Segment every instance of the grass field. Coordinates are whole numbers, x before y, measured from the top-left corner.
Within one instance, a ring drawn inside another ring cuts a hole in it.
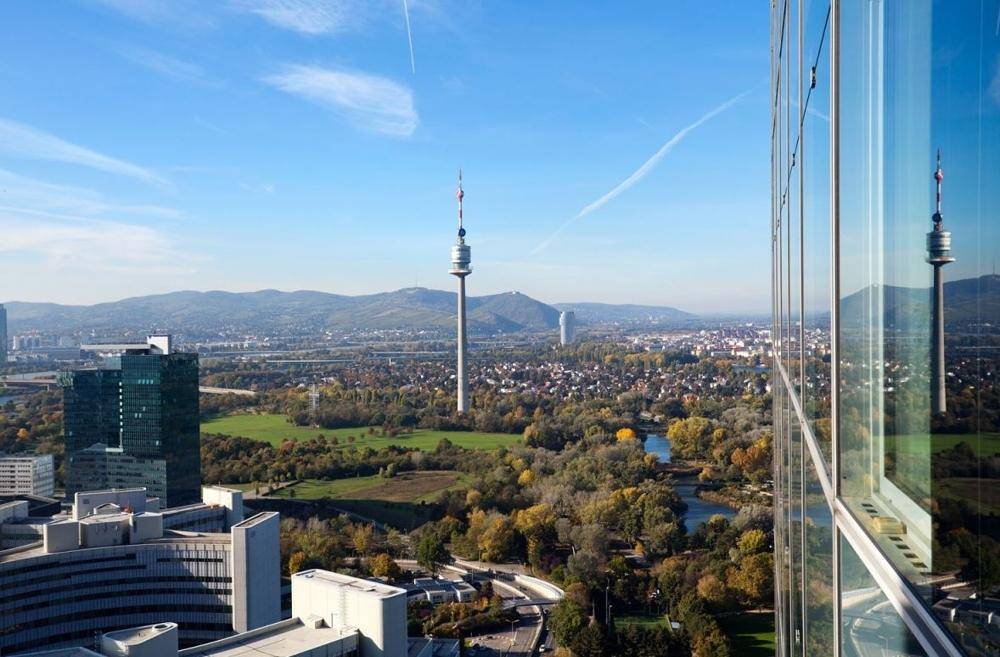
[[[721,628],[730,640],[732,648],[731,653],[743,657],[773,657],[776,650],[773,613],[745,613],[737,615],[718,618]]]
[[[984,432],[980,434],[935,434],[931,437],[934,454],[949,449],[962,442],[967,443],[978,456],[991,456],[1000,452],[1000,433]],[[885,439],[887,452],[893,450],[898,442],[901,453],[919,456],[927,456],[930,452],[928,448],[928,434],[921,435],[889,436]]]
[[[237,414],[209,420],[201,424],[201,432],[244,437],[268,442],[276,446],[287,439],[308,440],[322,434],[328,439],[336,436],[342,448],[352,444],[358,447],[370,447],[376,450],[393,444],[423,451],[433,451],[442,438],[446,438],[456,445],[470,449],[493,450],[520,443],[520,436],[511,434],[429,430],[417,429],[412,433],[394,437],[378,436],[382,429],[376,429],[376,434],[369,436],[367,428],[322,429],[296,426],[289,423],[283,414]],[[352,443],[348,442],[349,435],[356,440]]]
[[[668,621],[666,617],[661,615],[627,615],[625,616],[617,616],[613,618],[616,627],[623,627],[627,625],[634,625],[649,629],[657,627],[668,627]]]
[[[392,478],[385,478],[377,475],[362,477],[354,477],[329,481],[310,479],[278,491],[273,496],[292,499],[294,490],[294,499],[309,500],[327,498],[339,500],[343,499],[419,503],[432,501],[443,491],[468,484],[468,477],[464,473],[449,471],[415,471],[401,473]]]

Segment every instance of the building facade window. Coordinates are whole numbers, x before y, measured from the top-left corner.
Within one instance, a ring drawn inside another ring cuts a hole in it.
[[[1000,0],[949,2],[942,0],[774,0],[772,7],[772,260],[775,442],[776,596],[779,655],[867,654],[875,649],[901,655],[1000,655],[1000,394],[1000,279],[996,271],[1000,231]]]

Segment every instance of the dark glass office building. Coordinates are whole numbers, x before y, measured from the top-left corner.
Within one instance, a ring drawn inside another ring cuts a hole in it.
[[[1000,279],[996,270],[1000,246],[1000,0],[773,0],[772,5],[772,212],[776,518],[776,600],[779,655],[1000,655],[1000,305]]]
[[[145,486],[150,493],[165,500],[165,505],[174,506],[200,500],[200,459],[198,361],[196,353],[160,353],[153,347],[134,346],[100,368],[75,371],[67,379],[64,388],[64,416],[67,459],[67,495],[83,490]]]

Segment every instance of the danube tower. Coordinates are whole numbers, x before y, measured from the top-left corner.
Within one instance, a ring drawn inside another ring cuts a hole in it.
[[[943,171],[941,167],[940,149],[937,155],[937,166],[933,176],[936,182],[936,210],[933,216],[933,229],[927,235],[927,262],[933,266],[933,291],[932,312],[930,381],[931,391],[931,411],[934,416],[946,413],[944,338],[944,296],[942,272],[943,266],[956,260],[950,256],[951,244],[951,233],[943,229],[943,218],[941,210]]]
[[[451,250],[451,268],[449,273],[459,278],[458,298],[457,341],[457,411],[464,414],[468,409],[468,387],[466,369],[467,338],[466,333],[466,303],[465,280],[471,272],[471,249],[465,242],[466,231],[463,226],[463,194],[461,170],[459,173],[458,188],[456,194],[458,202],[458,233],[456,241]]]

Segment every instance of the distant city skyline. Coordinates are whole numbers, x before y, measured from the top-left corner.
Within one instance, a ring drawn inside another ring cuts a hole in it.
[[[401,2],[266,0],[206,4],[163,0],[81,0],[50,8],[21,3],[8,8],[9,37],[0,46],[11,65],[0,72],[0,234],[0,260],[17,275],[0,278],[0,300],[87,304],[179,290],[308,289],[355,295],[409,287],[452,288],[440,264],[440,246],[453,239],[455,171],[465,169],[467,223],[476,230],[477,267],[471,295],[517,290],[549,303],[582,301],[666,305],[697,313],[766,312],[769,302],[768,244],[759,235],[768,218],[767,125],[767,6],[707,6],[694,2],[574,8],[432,0],[409,2],[409,34]]]

